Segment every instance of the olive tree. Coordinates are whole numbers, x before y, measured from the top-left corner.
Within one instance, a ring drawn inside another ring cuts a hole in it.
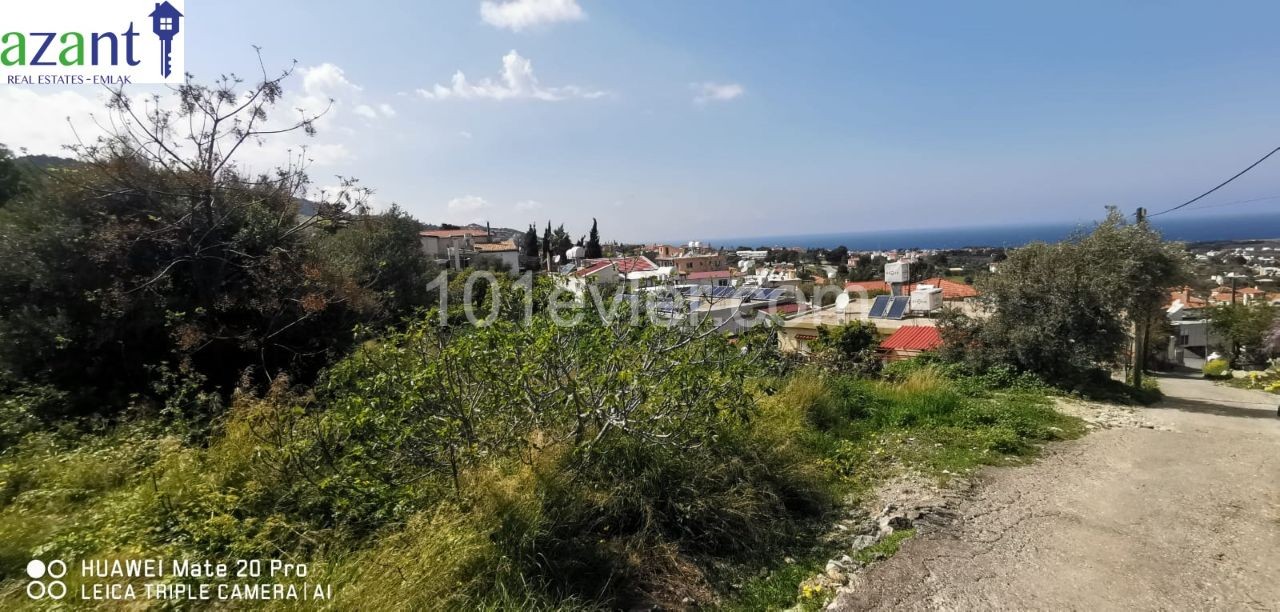
[[[1181,284],[1187,273],[1187,256],[1180,245],[1166,242],[1145,222],[1130,224],[1114,208],[1093,230],[1055,244],[1035,243],[1010,251],[996,274],[984,276],[979,284],[986,316],[972,317],[953,312],[944,319],[942,330],[952,356],[959,354],[980,369],[1002,363],[1039,374],[1058,384],[1079,385],[1105,376],[1105,370],[1122,362],[1131,337],[1137,339],[1136,370],[1140,372],[1151,321],[1167,297],[1169,288]],[[1141,385],[1141,374],[1137,373],[1133,382]]]

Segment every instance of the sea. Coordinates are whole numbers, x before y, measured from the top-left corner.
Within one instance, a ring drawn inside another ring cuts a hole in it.
[[[852,250],[925,249],[956,249],[968,247],[1015,247],[1038,241],[1050,242],[1059,241],[1080,230],[1087,230],[1095,221],[1016,225],[970,226],[964,227],[843,232],[794,235],[766,235],[712,239],[704,242],[727,248],[746,247],[784,247],[829,248],[844,246]],[[1169,240],[1188,242],[1228,241],[1258,239],[1280,239],[1280,212],[1229,216],[1179,216],[1175,213],[1151,219],[1151,223]]]

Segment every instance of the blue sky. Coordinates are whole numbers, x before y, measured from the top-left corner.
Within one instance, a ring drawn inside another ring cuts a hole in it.
[[[329,149],[310,170],[318,184],[334,183],[333,175],[358,176],[384,204],[395,201],[426,222],[487,220],[511,228],[562,222],[574,233],[584,233],[595,216],[606,239],[642,241],[1079,220],[1098,217],[1106,204],[1161,209],[1201,193],[1280,144],[1280,2],[746,2],[528,0],[484,10],[480,0],[367,2],[224,0],[188,6],[186,69],[202,78],[254,66],[253,45],[260,45],[269,67],[296,59],[303,68],[290,90],[310,98],[333,96],[339,107],[311,144]],[[1204,202],[1206,206],[1280,194],[1280,167],[1269,163]],[[1256,212],[1280,206],[1277,199],[1197,213]],[[506,56],[521,79],[514,88],[500,82]],[[463,88],[450,82],[458,70],[467,76]]]

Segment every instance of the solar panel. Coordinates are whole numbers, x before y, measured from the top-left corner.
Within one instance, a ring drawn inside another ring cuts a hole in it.
[[[700,301],[696,300],[682,301],[666,301],[658,302],[653,306],[657,312],[668,313],[682,312],[687,310],[691,312],[697,310],[700,305]]]
[[[760,291],[761,297],[759,298],[768,301],[772,301],[779,298],[783,294],[783,290],[779,289],[763,289]]]
[[[885,317],[892,319],[902,319],[905,315],[909,307],[910,298],[907,296],[899,296],[893,298]]]
[[[718,299],[722,299],[732,297],[736,292],[736,288],[725,286],[720,287],[713,287],[711,293],[711,297]]]
[[[892,296],[885,295],[881,295],[875,297],[868,314],[869,318],[884,318],[889,305],[891,304]]]

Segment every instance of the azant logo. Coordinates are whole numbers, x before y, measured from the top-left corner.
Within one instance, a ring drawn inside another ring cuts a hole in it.
[[[0,8],[0,70],[9,84],[81,84],[167,83],[182,79],[184,61],[182,0],[168,0],[153,3],[135,0],[106,3],[96,0],[71,0],[58,3],[24,3]],[[147,26],[155,37],[154,42],[145,34]],[[142,25],[136,24],[134,18],[148,20]]]

